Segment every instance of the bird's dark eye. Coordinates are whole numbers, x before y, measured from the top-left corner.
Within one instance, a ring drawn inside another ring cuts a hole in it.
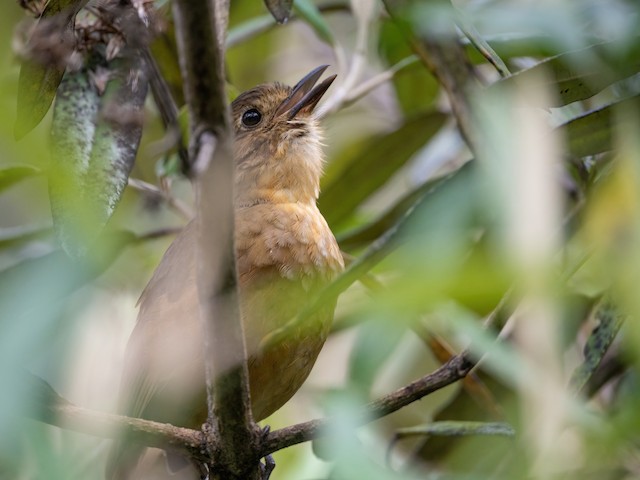
[[[257,109],[253,108],[244,112],[242,116],[242,122],[244,126],[251,127],[255,126],[262,120],[262,115]]]

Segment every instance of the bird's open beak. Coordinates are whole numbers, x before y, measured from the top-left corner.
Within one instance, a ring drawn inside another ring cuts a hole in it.
[[[315,85],[318,80],[328,67],[328,65],[323,65],[314,69],[298,82],[288,97],[281,103],[276,112],[276,116],[284,115],[290,120],[294,118],[300,112],[310,114],[335,79],[337,75],[332,75],[317,85]]]

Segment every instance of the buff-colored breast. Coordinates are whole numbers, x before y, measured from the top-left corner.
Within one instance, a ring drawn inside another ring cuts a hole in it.
[[[236,248],[240,305],[249,359],[249,374],[253,410],[256,421],[264,418],[279,408],[297,391],[308,375],[325,340],[332,321],[335,303],[328,304],[276,347],[258,356],[257,349],[262,339],[269,333],[285,324],[301,310],[306,302],[342,270],[343,262],[337,243],[315,205],[293,204],[262,204],[236,210]],[[130,341],[125,382],[133,400],[125,408],[128,414],[197,428],[205,419],[204,373],[202,351],[202,328],[198,313],[198,299],[196,285],[195,224],[189,224],[169,248],[141,298],[138,322]]]

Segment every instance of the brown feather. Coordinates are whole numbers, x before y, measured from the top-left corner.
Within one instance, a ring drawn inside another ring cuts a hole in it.
[[[291,93],[291,88],[278,84],[270,84],[257,87],[239,96],[232,106],[236,134],[235,239],[241,313],[246,339],[252,408],[256,420],[264,419],[289,400],[306,379],[326,339],[332,321],[335,302],[328,304],[277,346],[258,356],[258,346],[265,335],[289,321],[302,309],[306,301],[343,269],[343,259],[334,237],[316,205],[322,168],[321,136],[316,122],[307,109],[293,119],[274,114]],[[122,382],[120,412],[128,415],[197,428],[206,420],[205,382],[201,324],[199,316],[196,282],[195,225],[191,222],[170,246],[141,296],[138,320],[127,347],[126,366]],[[124,438],[113,446],[107,470],[107,479],[142,478],[135,466],[144,449],[129,446]],[[242,125],[242,114],[252,108],[258,109],[263,115],[261,122],[253,129]]]

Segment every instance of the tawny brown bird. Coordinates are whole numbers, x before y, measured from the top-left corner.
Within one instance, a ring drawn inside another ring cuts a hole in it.
[[[326,339],[333,317],[335,302],[327,305],[283,341],[266,352],[256,355],[261,339],[293,318],[311,296],[334,278],[344,267],[340,250],[332,233],[316,205],[323,164],[322,137],[314,109],[335,78],[331,76],[316,85],[327,66],[321,66],[309,73],[293,88],[277,83],[260,85],[241,94],[232,104],[232,119],[235,130],[235,240],[241,316],[246,339],[252,412],[256,420],[264,419],[288,401],[307,378]],[[128,344],[121,390],[121,413],[128,415],[199,429],[206,418],[205,380],[201,325],[198,310],[195,256],[195,225],[189,224],[170,246],[141,296],[138,320]],[[114,444],[107,465],[107,480],[158,478],[163,474],[157,466],[149,467],[139,460],[146,450],[123,440]],[[175,478],[199,478],[193,466],[188,466]]]

